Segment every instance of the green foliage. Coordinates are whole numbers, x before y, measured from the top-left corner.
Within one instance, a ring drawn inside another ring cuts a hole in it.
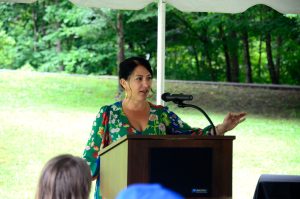
[[[11,68],[14,58],[14,56],[15,50],[14,52],[15,41],[13,38],[8,35],[7,35],[5,31],[0,29],[0,68]],[[0,27],[1,29],[2,25],[0,22]]]
[[[118,35],[117,18],[118,14],[123,15],[123,19],[125,57],[150,55],[150,62],[156,70],[157,48],[157,3],[150,3],[146,8],[136,11],[120,11],[108,9],[95,9],[78,7],[67,0],[57,1],[42,0],[31,4],[16,4],[0,3],[0,10],[0,50],[0,68],[19,68],[28,63],[35,69],[41,71],[63,71],[69,73],[92,74],[117,74]],[[238,81],[245,82],[247,78],[246,62],[250,61],[253,81],[257,83],[270,83],[270,59],[273,63],[281,84],[300,84],[299,76],[300,38],[300,15],[284,15],[264,5],[253,6],[243,13],[235,14],[200,13],[184,13],[167,4],[166,11],[166,77],[172,79],[202,80],[213,81],[231,81],[228,75],[235,76]],[[271,57],[268,62],[266,50],[266,34],[271,36]],[[245,59],[245,35],[247,35],[250,60]]]

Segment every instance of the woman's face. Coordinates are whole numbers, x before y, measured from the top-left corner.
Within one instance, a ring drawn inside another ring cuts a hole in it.
[[[125,92],[126,92],[129,99],[138,100],[146,100],[147,97],[151,89],[152,83],[152,77],[150,72],[144,67],[140,65],[138,66],[137,66],[129,77],[128,80],[121,80],[121,83],[124,88],[125,88]]]

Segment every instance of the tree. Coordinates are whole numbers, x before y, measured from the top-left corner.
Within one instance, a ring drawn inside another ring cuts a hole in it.
[[[108,9],[100,9],[80,8],[66,0],[57,1],[41,0],[31,4],[0,4],[0,29],[3,47],[0,47],[0,56],[8,60],[2,61],[1,68],[20,68],[25,65],[29,65],[40,71],[62,71],[70,73],[99,74],[118,74],[118,63],[126,57],[133,56],[150,56],[150,61],[155,72],[156,67],[157,33],[157,6],[154,2],[140,11],[119,11]],[[240,14],[190,13],[183,13],[170,6],[166,7],[167,14],[166,27],[166,78],[196,80],[246,82],[300,84],[299,76],[300,36],[300,24],[299,16],[283,15],[263,5],[257,5]]]

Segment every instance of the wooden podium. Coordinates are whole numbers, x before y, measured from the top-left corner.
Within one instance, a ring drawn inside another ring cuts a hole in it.
[[[236,138],[233,136],[201,136],[179,135],[151,136],[135,135],[127,135],[105,148],[100,154],[100,187],[103,198],[108,199],[114,199],[121,190],[131,184],[136,183],[159,183],[166,187],[179,193],[188,199],[197,198],[232,198],[232,141]]]

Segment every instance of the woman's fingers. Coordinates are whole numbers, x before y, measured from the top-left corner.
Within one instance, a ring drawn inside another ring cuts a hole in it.
[[[244,121],[246,117],[246,114],[248,113],[242,112],[240,113],[231,113],[230,116],[233,120],[242,121],[240,120]]]
[[[246,120],[246,119],[245,115],[243,118],[242,116],[239,120],[239,124],[240,123]]]

